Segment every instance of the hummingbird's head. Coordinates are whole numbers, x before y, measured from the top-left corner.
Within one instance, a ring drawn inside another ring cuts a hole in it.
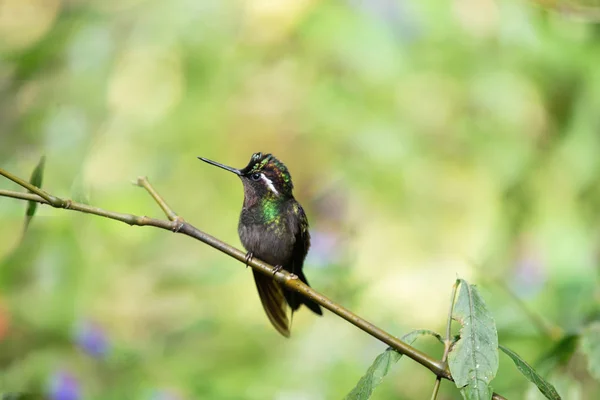
[[[283,198],[292,196],[293,185],[290,174],[286,166],[271,154],[264,154],[260,152],[253,154],[247,166],[239,170],[201,157],[197,157],[206,162],[234,173],[240,177],[244,185],[246,197],[262,197],[267,196],[277,198]]]

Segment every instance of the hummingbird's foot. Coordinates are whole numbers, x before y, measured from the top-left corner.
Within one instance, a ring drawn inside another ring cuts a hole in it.
[[[275,276],[275,274],[283,269],[283,266],[281,265],[276,265],[273,270],[273,276]]]
[[[253,258],[253,254],[252,252],[248,252],[245,257],[245,264],[247,269],[249,263],[252,259]]]

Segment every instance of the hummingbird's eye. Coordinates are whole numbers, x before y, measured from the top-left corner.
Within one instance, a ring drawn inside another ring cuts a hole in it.
[[[251,179],[254,181],[259,181],[261,178],[261,174],[259,173],[255,173],[251,175]]]

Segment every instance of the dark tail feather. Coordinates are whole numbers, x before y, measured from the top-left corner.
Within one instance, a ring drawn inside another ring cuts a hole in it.
[[[310,309],[310,310],[319,315],[322,315],[322,309],[318,304],[311,300],[292,291],[284,290],[283,293],[288,304],[289,304],[293,311],[296,311],[302,303]],[[301,270],[295,273],[301,281],[310,286],[305,276]]]
[[[289,321],[287,315],[287,311],[286,298],[283,290],[279,283],[275,282],[270,278],[253,269],[253,273],[257,289],[264,309],[270,321],[277,331],[286,337],[290,337]]]

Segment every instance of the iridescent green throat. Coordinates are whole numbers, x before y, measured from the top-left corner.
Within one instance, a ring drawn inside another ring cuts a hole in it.
[[[263,217],[265,223],[279,223],[281,219],[281,211],[282,203],[277,198],[268,196],[262,199],[260,205]]]

